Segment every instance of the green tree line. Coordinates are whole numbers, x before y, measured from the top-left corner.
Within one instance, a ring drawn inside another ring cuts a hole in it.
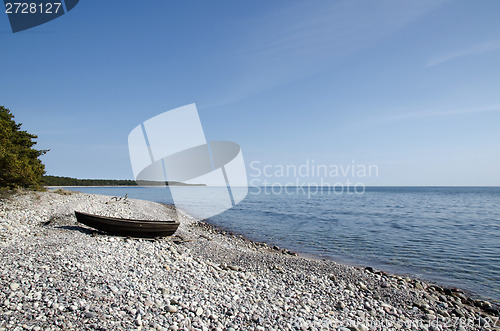
[[[139,185],[135,180],[123,180],[101,179],[79,179],[75,178],[46,175],[47,176],[43,176],[42,181],[43,185],[48,186],[139,186],[137,185],[146,186],[206,186],[202,184],[188,184],[180,182],[174,181],[139,181]]]
[[[51,176],[47,175],[42,177],[43,185],[48,186],[135,186],[138,184],[133,180],[121,180],[99,179],[79,179],[68,177]]]

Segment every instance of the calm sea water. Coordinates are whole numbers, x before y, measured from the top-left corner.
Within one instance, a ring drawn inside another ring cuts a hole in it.
[[[364,194],[338,194],[327,190],[313,194],[308,190],[296,189],[273,193],[270,189],[251,188],[245,200],[233,208],[210,219],[212,223],[255,240],[268,242],[295,251],[357,265],[369,266],[400,274],[407,274],[448,286],[462,288],[480,296],[500,301],[500,188],[482,187],[478,188],[464,187],[368,187]],[[129,197],[171,204],[171,198],[166,188],[114,187],[88,188],[80,187],[72,189],[90,193],[123,196],[127,193]],[[185,190],[196,190],[201,188],[186,187]]]

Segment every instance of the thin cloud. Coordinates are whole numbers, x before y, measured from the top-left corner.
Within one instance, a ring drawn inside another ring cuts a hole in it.
[[[256,26],[260,27],[255,30],[255,40],[246,40],[245,48],[240,53],[250,57],[257,57],[261,60],[267,60],[277,58],[281,60],[285,57],[296,60],[302,60],[310,58],[331,60],[331,56],[349,53],[373,44],[406,26],[440,5],[443,1],[428,0],[410,1],[403,2],[392,0],[383,0],[373,3],[355,0],[334,2],[322,1],[299,2],[286,8],[281,8],[279,12],[272,12],[261,18]]]
[[[237,84],[225,92],[223,104],[231,103],[276,87],[298,81],[316,74],[330,67],[347,56],[377,43],[409,25],[443,4],[447,0],[414,0],[410,1],[382,0],[374,2],[358,0],[320,1],[311,0],[290,2],[273,11],[249,19],[240,23],[249,31],[241,37],[241,45],[233,56],[241,65],[238,77],[245,84]]]
[[[500,106],[495,107],[479,108],[464,109],[443,111],[438,111],[430,112],[432,111],[420,112],[416,112],[389,116],[381,119],[382,122],[396,121],[405,120],[409,120],[421,118],[443,116],[449,116],[467,114],[489,112],[493,112],[500,111]]]
[[[493,42],[488,42],[482,43],[470,48],[457,51],[430,59],[426,67],[427,68],[444,63],[457,58],[470,55],[474,55],[481,54],[500,48],[500,41],[495,41]]]

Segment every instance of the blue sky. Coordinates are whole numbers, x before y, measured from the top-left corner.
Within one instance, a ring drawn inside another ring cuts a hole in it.
[[[82,1],[70,13],[41,26],[13,35],[6,14],[0,13],[1,63],[0,104],[10,108],[25,130],[38,134],[38,147],[51,150],[43,159],[48,174],[84,178],[133,178],[128,154],[127,135],[137,124],[167,110],[196,102],[207,140],[230,140],[240,144],[247,164],[257,160],[260,165],[300,165],[310,161],[325,165],[376,164],[379,175],[361,179],[365,185],[500,185],[500,2],[496,1],[346,1],[152,1],[140,2]],[[273,182],[288,182],[291,178],[272,178]],[[302,182],[315,182],[316,178],[302,178]]]

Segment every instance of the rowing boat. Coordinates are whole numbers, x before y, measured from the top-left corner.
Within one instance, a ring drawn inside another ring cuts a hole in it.
[[[179,225],[178,221],[169,220],[169,221],[146,220],[126,219],[103,216],[74,211],[77,221],[91,227],[101,231],[116,235],[153,238],[158,237],[169,236],[175,233]]]

